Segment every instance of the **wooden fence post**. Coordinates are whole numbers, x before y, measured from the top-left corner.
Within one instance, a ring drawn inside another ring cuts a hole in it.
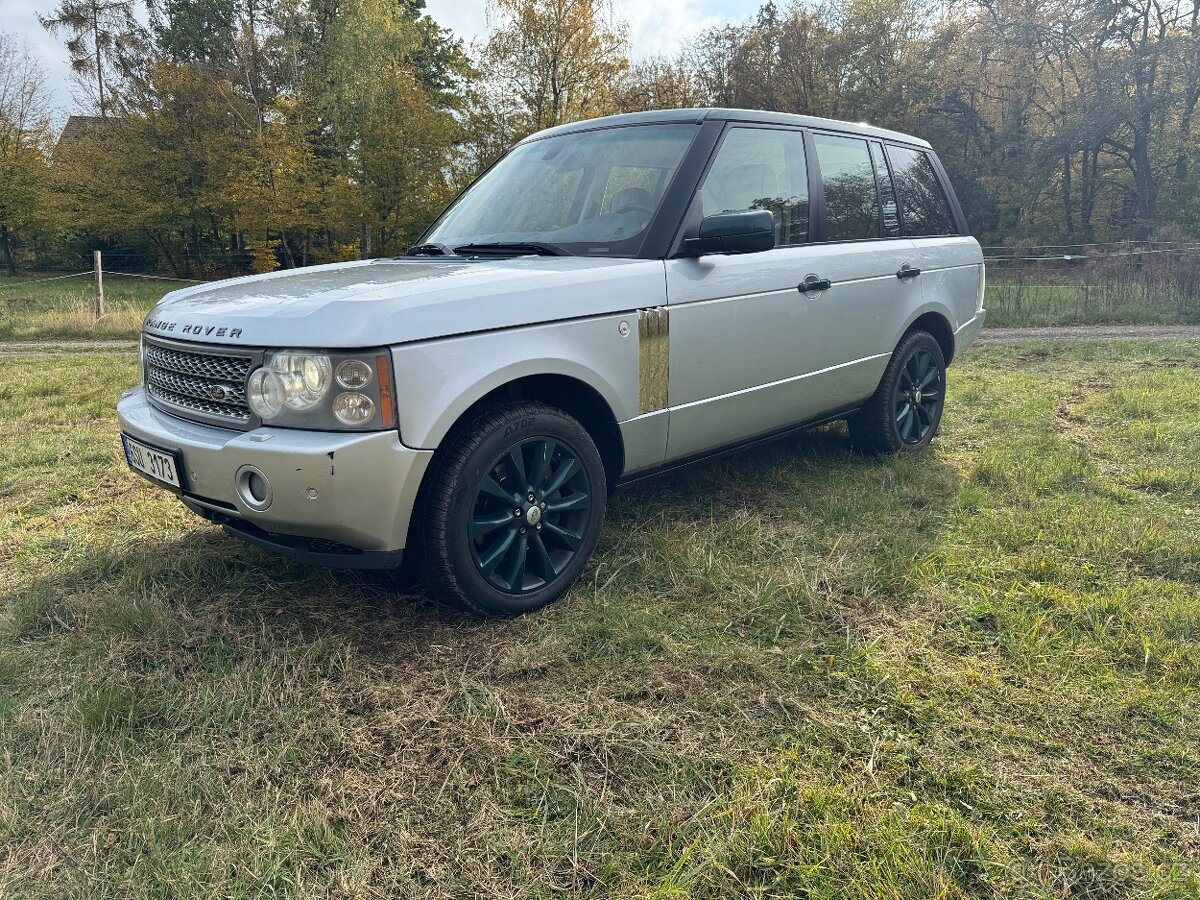
[[[97,321],[105,316],[105,305],[102,264],[102,253],[98,250],[94,250],[94,267],[97,293],[96,310],[96,315]]]

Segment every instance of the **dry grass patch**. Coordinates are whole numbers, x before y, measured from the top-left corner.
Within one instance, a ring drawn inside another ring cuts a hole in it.
[[[1200,455],[1200,351],[1188,344],[1119,344],[979,349],[953,369],[946,431],[921,459],[867,459],[851,454],[839,425],[617,493],[594,564],[562,604],[517,622],[482,622],[429,604],[403,577],[305,570],[228,539],[123,470],[110,405],[134,364],[113,356],[0,359],[0,456],[0,891],[14,896],[579,897],[1197,897],[1200,811],[1200,554],[1195,461]]]

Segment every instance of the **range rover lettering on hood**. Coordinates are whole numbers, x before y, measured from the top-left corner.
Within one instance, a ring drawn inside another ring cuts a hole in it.
[[[185,324],[177,330],[177,322],[159,319],[146,319],[145,328],[164,333],[174,333],[217,337],[238,338],[242,335],[242,329],[225,326],[191,324]]]

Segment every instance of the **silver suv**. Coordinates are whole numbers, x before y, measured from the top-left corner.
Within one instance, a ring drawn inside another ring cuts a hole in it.
[[[556,600],[577,578],[599,538],[608,492],[617,484],[805,425],[846,417],[854,444],[873,452],[917,452],[934,438],[943,410],[947,363],[976,338],[983,324],[984,264],[944,170],[926,141],[873,127],[794,115],[736,110],[676,110],[603,118],[542,131],[519,143],[454,201],[406,256],[285,271],[188,288],[165,295],[143,323],[140,383],[117,403],[128,464],[237,537],[310,563],[346,567],[395,567],[410,549],[432,594],[491,615],[517,615]]]

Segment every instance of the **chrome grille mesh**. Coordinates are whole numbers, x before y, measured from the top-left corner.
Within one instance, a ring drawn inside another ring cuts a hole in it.
[[[245,382],[255,363],[254,355],[227,351],[222,348],[199,347],[195,350],[172,347],[143,336],[144,385],[148,395],[155,403],[169,412],[184,417],[235,428],[249,428],[253,416],[246,401]]]

